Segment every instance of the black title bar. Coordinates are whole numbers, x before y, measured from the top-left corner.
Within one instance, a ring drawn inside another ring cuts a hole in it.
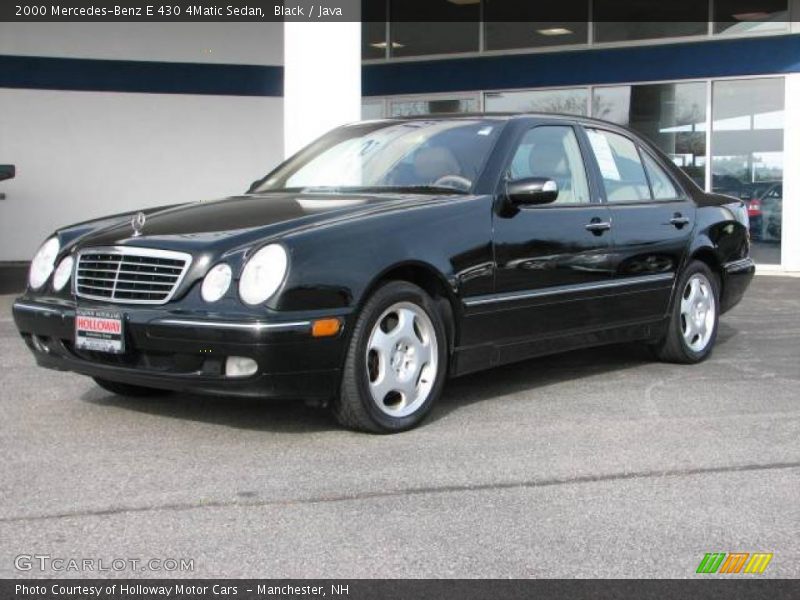
[[[144,22],[154,21],[311,21],[414,22],[532,22],[538,23],[601,22],[706,22],[709,16],[710,0],[591,0],[528,1],[522,0],[242,0],[162,0],[9,0],[0,2],[0,21],[38,22],[103,21]],[[715,10],[720,9],[716,20],[739,21],[789,20],[787,0],[739,0],[729,14],[724,13],[725,5],[717,2]]]
[[[732,576],[726,580],[700,576],[691,580],[239,580],[196,579],[192,580],[86,580],[74,579],[52,580],[0,580],[0,597],[6,600],[211,600],[301,600],[363,600],[370,599],[393,600],[487,600],[509,600],[539,598],[550,600],[658,599],[677,598],[732,600],[739,599],[779,600],[800,597],[800,580],[771,580]]]

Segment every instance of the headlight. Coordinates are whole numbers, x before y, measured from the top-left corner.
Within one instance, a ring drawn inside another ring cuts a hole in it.
[[[287,270],[288,260],[286,250],[278,244],[271,244],[260,249],[248,260],[242,272],[239,284],[239,291],[241,299],[247,304],[254,305],[263,303],[275,293],[283,281]]]
[[[220,299],[227,291],[230,285],[232,278],[231,268],[226,263],[220,263],[213,267],[204,278],[201,290],[201,295],[204,301],[211,303]]]
[[[29,275],[29,284],[32,289],[38,289],[42,287],[48,279],[53,270],[55,260],[60,249],[60,245],[57,237],[52,237],[45,242],[39,249],[32,260]]]
[[[69,280],[72,272],[74,261],[72,256],[66,256],[59,264],[55,272],[53,279],[53,287],[56,292],[62,290]]]

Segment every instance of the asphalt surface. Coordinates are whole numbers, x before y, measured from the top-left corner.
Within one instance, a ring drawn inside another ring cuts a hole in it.
[[[82,559],[193,558],[194,572],[110,571],[103,576],[286,577],[692,577],[705,552],[772,552],[774,556],[763,577],[799,577],[800,569],[800,279],[757,277],[745,301],[723,318],[716,353],[702,365],[687,367],[653,363],[640,347],[628,345],[537,359],[452,381],[442,401],[422,428],[397,436],[372,436],[340,430],[326,412],[295,402],[272,403],[175,395],[147,400],[113,397],[82,377],[37,368],[10,321],[10,297],[0,297],[0,576],[90,576],[94,573],[15,570],[14,559],[20,554]]]

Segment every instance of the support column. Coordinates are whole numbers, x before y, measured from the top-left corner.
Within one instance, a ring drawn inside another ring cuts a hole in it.
[[[299,22],[289,21],[284,23],[284,155],[289,156],[327,131],[342,124],[360,120],[361,100],[361,22]]]

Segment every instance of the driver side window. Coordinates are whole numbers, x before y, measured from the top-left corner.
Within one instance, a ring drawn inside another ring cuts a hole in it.
[[[554,180],[558,186],[559,194],[554,204],[577,204],[590,202],[589,188],[581,151],[573,128],[568,126],[548,126],[534,127],[524,135],[514,155],[509,168],[509,175],[512,180],[541,177]]]

